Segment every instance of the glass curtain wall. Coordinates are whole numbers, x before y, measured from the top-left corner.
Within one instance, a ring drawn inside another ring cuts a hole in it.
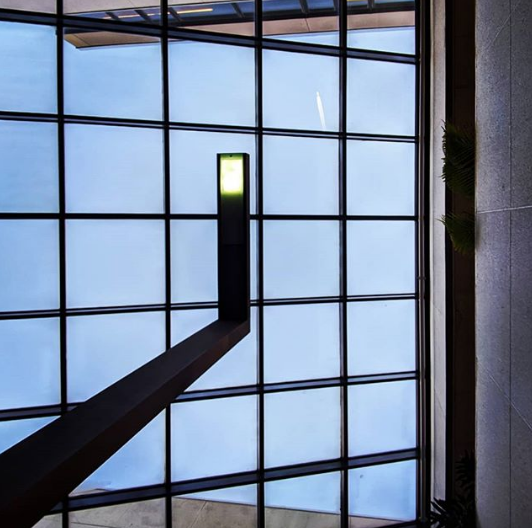
[[[120,0],[0,1],[0,451],[5,450],[217,318],[216,153],[247,152],[251,156],[252,333],[74,491],[38,528],[86,526],[180,528],[196,526],[267,528],[302,526],[369,528],[407,524],[419,517],[423,469],[421,379],[423,306],[418,287],[420,248],[419,42],[415,1],[357,0],[168,1]]]

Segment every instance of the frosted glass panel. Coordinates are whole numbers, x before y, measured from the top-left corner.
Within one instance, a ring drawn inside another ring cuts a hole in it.
[[[58,163],[57,126],[52,123],[41,123],[6,121],[0,121],[0,166],[2,170],[0,181],[0,210],[6,212],[56,212],[58,208]]]
[[[199,220],[201,221],[173,221],[171,227],[172,285],[172,302],[190,302],[217,301],[218,297],[217,284],[217,226],[216,221]]]
[[[388,301],[348,303],[348,327],[349,375],[359,375],[411,371],[416,369],[416,305],[414,299],[405,301]]]
[[[58,307],[59,282],[58,284],[59,263],[58,222],[50,220],[5,220],[0,223],[0,248],[2,248],[2,257],[0,261],[0,311],[54,309]]]
[[[172,212],[181,213],[217,213],[217,153],[234,153],[241,152],[250,154],[250,201],[251,211],[255,211],[255,136],[246,134],[228,134],[224,133],[172,130],[170,134],[171,156],[171,192]]]
[[[255,87],[254,52],[253,48],[187,41],[169,43],[170,117],[172,121],[202,123],[255,126]]]
[[[66,150],[67,212],[106,213],[163,213],[164,188],[163,171],[163,134],[161,130],[108,126],[66,125]]]
[[[128,442],[80,485],[72,494],[90,493],[127,488],[160,484],[164,483],[165,439],[164,431],[165,419],[164,413],[161,413]]]
[[[53,417],[47,417],[45,418],[40,418],[16,420],[4,421],[0,421],[0,454],[14,445],[18,443],[48,424],[52,422],[55,418]]]
[[[348,291],[352,295],[405,293],[411,293],[415,291],[415,222],[390,222],[378,221],[372,222],[361,221],[348,223]]]
[[[82,527],[87,528],[99,527],[126,528],[166,528],[165,505],[165,499],[159,499],[157,500],[145,501],[111,506],[73,512],[69,514],[70,525],[74,528]]]
[[[256,505],[257,501],[257,485],[247,485],[245,486],[240,486],[194,493],[180,496],[180,498],[189,498],[200,499],[204,501],[223,502],[238,504],[243,504]]]
[[[332,0],[315,0],[302,5],[296,0],[260,0],[262,4],[263,20],[263,36],[283,40],[335,46],[339,46],[339,39],[338,28],[339,24],[338,15],[338,5]],[[308,18],[302,18],[308,13]]]
[[[264,246],[265,298],[280,298],[326,296],[339,295],[339,256],[338,252],[339,236],[339,227],[337,222],[317,221],[270,221],[264,223]]]
[[[2,366],[0,370],[0,408],[5,409],[57,404],[60,398],[60,380],[59,321],[56,317],[39,319],[14,320],[0,321],[0,355]]]
[[[338,214],[338,141],[323,139],[274,136],[265,136],[263,141],[264,147],[264,167],[263,171],[264,207],[264,213],[293,214]]]
[[[66,37],[64,48],[65,113],[70,114],[158,120],[162,118],[162,81],[160,44],[151,38],[146,38],[150,43],[132,44],[139,38],[126,34],[102,32],[89,33],[82,34],[84,42],[79,43],[79,37]],[[100,45],[101,41],[111,45]]]
[[[263,54],[263,95],[264,127],[291,128],[313,130],[338,130],[338,87],[339,67],[338,59],[333,57],[265,50]]]
[[[183,341],[195,333],[218,319],[218,309],[199,309],[197,310],[181,310],[173,311],[171,315],[171,341],[173,346]]]
[[[348,141],[347,146],[347,192],[348,214],[359,215],[415,215],[415,145],[410,143],[375,142],[370,141]]]
[[[334,304],[269,306],[264,308],[264,330],[265,334],[264,375],[266,383],[274,382],[335,377],[339,376],[340,367],[339,360],[340,355],[339,348],[339,306]]]
[[[228,352],[194,383],[187,390],[202,390],[255,384],[257,379],[256,374],[257,352],[257,336],[256,332],[257,322],[257,311],[254,307],[251,311],[251,333]],[[218,310],[180,310],[172,312],[172,344],[176,344],[218,319]]]
[[[163,303],[165,298],[164,235],[164,223],[159,221],[122,220],[98,221],[75,221],[67,221],[67,302],[70,307],[127,305]]]
[[[340,394],[338,388],[322,389],[265,394],[265,463],[267,467],[288,465],[326,459],[333,459],[340,456]]]
[[[360,468],[349,471],[349,510],[350,515],[376,519],[407,521],[414,520],[416,516],[416,461],[413,460],[389,464]]]
[[[416,447],[416,381],[401,381],[358,385],[349,387],[349,455],[353,456],[376,453],[412,448]]]
[[[254,484],[190,494],[174,497],[172,503],[173,528],[191,528],[191,518],[197,527],[236,528],[257,528],[257,488]]]
[[[348,46],[354,48],[391,52],[410,54],[415,54],[415,27],[396,27],[394,28],[360,29],[348,31]]]
[[[0,109],[10,111],[52,113],[57,109],[56,76],[56,31],[54,27],[6,22],[0,22],[0,70],[2,74],[0,78]]]
[[[68,321],[68,391],[69,401],[82,401],[94,395],[162,353],[165,349],[165,313],[137,313],[70,317]]]
[[[347,120],[348,130],[352,132],[411,136],[415,134],[415,66],[410,64],[397,64],[381,61],[350,59],[348,63],[347,78]]]
[[[181,480],[248,471],[256,469],[257,457],[257,400],[255,396],[246,396],[173,404],[172,409],[172,480]]]
[[[277,528],[284,525],[280,516],[284,517],[284,522],[288,524],[286,517],[292,520],[291,526],[303,526],[302,521],[308,517],[300,515],[304,512],[322,513],[326,515],[313,517],[314,522],[305,525],[318,526],[326,528],[332,528],[339,525],[340,501],[340,490],[341,478],[340,473],[329,473],[317,475],[267,482],[265,486],[265,503],[267,508],[266,513],[267,520],[266,525],[271,528]],[[299,510],[299,515],[290,515],[290,510]],[[288,510],[280,512],[277,509]],[[299,523],[293,521],[300,519]]]

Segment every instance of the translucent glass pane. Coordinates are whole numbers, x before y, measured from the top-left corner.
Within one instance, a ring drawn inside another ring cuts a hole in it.
[[[56,318],[44,319],[8,320],[0,321],[0,354],[2,366],[0,370],[0,408],[5,409],[57,404],[60,398],[60,362],[59,339],[59,320]]]
[[[155,129],[104,126],[76,125],[67,125],[65,133],[66,149],[66,203],[68,212],[95,213],[160,213],[164,210],[163,132]]]
[[[18,443],[53,421],[56,418],[50,417],[39,418],[4,421],[0,421],[0,454],[14,445]]]
[[[254,21],[255,8],[253,0],[241,1],[237,4],[215,0],[209,1],[193,0],[189,3],[185,0],[169,0],[169,24],[172,26],[196,30],[240,35],[253,36],[255,32]]]
[[[56,29],[51,26],[24,24],[0,21],[0,70],[2,74],[0,78],[0,110],[28,112],[54,113],[57,107],[56,36]]]
[[[369,521],[384,520],[408,521],[416,519],[416,460],[360,468],[349,471],[349,514],[358,517],[361,522],[365,520],[366,524],[356,524],[356,519],[351,518],[351,526],[358,527],[367,526],[371,528],[385,526],[385,522],[371,523]]]
[[[204,527],[229,528],[256,528],[257,522],[257,487],[253,485],[247,485],[185,495],[173,498],[172,503],[173,528],[191,528],[192,524]]]
[[[126,23],[143,23],[160,24],[162,19],[161,17],[160,0],[63,0],[63,9],[64,13],[98,20],[111,20]]]
[[[50,220],[3,220],[0,224],[0,248],[2,248],[2,257],[0,261],[0,311],[54,309],[58,307],[59,283],[58,279],[59,265],[58,222]]]
[[[334,140],[283,136],[265,136],[263,141],[264,149],[263,184],[264,200],[264,213],[293,214],[338,214],[338,142]]]
[[[72,494],[85,494],[112,490],[159,484],[164,483],[165,449],[165,415],[161,413],[128,442],[80,485]]]
[[[172,212],[181,213],[217,213],[217,154],[242,152],[250,154],[250,199],[251,211],[255,211],[255,140],[255,136],[248,134],[228,134],[224,133],[171,130],[170,135],[171,154],[170,158],[171,168],[171,194]]]
[[[415,132],[415,64],[402,64],[377,61],[350,59],[348,63],[347,78],[347,124],[350,132],[413,136]]]
[[[295,221],[269,221],[264,223],[264,248],[265,298],[309,297],[338,295],[339,287],[339,227],[337,222],[329,221]]]
[[[69,513],[70,526],[73,528],[91,528],[95,527],[116,528],[166,528],[165,507],[165,500],[162,499],[147,501],[137,502],[78,511]]]
[[[69,114],[144,119],[162,119],[162,81],[160,44],[156,38],[98,31],[75,34],[71,33],[65,36],[64,51],[65,112]]]
[[[338,90],[339,66],[338,59],[333,57],[265,50],[263,54],[263,96],[264,126],[268,127],[306,129],[311,130],[338,130]]]
[[[68,393],[69,401],[78,402],[89,398],[117,381],[165,351],[165,314],[158,312],[105,315],[72,317],[68,318],[68,362]]]
[[[0,210],[6,212],[56,212],[58,208],[58,162],[57,125],[50,123],[41,123],[6,121],[0,121],[0,164],[2,171],[0,182]]]
[[[278,528],[282,526],[332,528],[340,527],[340,490],[341,478],[340,473],[330,473],[289,479],[265,483],[266,524],[267,528]]]
[[[262,0],[263,21],[263,33],[265,37],[292,41],[326,45],[338,46],[339,42],[338,35],[338,10],[333,0],[327,0],[309,1],[304,4],[299,3],[298,0]]]
[[[198,220],[200,221],[173,221],[171,230],[172,282],[172,302],[188,302],[217,301],[218,297],[217,284],[217,226],[216,221]]]
[[[348,223],[348,290],[351,295],[404,293],[411,293],[415,291],[415,222],[358,221]]]
[[[255,87],[254,50],[250,48],[189,41],[179,41],[169,43],[170,93],[170,116],[172,121],[202,123],[255,126]]]
[[[97,220],[85,221],[67,221],[67,302],[70,307],[127,305],[163,303],[165,296],[164,237],[164,221],[117,220],[101,221]]]
[[[338,388],[321,389],[265,394],[265,463],[267,467],[288,465],[313,461],[338,458],[340,454],[340,393]]]
[[[416,304],[414,300],[388,301],[348,303],[348,327],[349,375],[358,375],[413,371],[416,367]]]
[[[257,398],[252,396],[206,400],[174,404],[172,408],[172,480],[182,480],[254,470],[257,463]]]
[[[0,0],[0,8],[14,9],[19,10],[42,12],[51,13],[56,13],[56,0]]]
[[[232,349],[195,382],[190,386],[189,390],[203,390],[256,384],[257,377],[256,369],[257,357],[257,311],[254,307],[251,311],[251,333]],[[172,344],[178,343],[219,318],[217,310],[180,310],[172,312]]]
[[[415,54],[415,27],[392,27],[390,28],[360,29],[348,31],[348,46],[354,48],[382,51],[409,54]]]
[[[50,515],[43,518],[43,519],[33,526],[33,528],[63,528],[62,520],[62,516],[59,514],[56,515]]]
[[[264,376],[267,383],[274,382],[335,377],[339,376],[340,369],[339,332],[340,325],[339,318],[339,306],[334,304],[269,306],[264,308]]]
[[[370,141],[348,141],[347,146],[347,191],[348,213],[355,215],[415,215],[415,145],[410,143],[375,142]]]
[[[416,381],[401,381],[358,385],[349,387],[349,455],[354,456],[393,451],[416,447]]]

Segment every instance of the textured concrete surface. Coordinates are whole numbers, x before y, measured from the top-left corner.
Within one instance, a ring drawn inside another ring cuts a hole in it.
[[[519,528],[530,525],[532,517],[532,201],[532,34],[532,2],[525,0],[482,0],[477,3],[477,98],[476,102],[478,143],[477,200],[477,220],[478,224],[476,281],[477,295],[476,317],[477,357],[477,427],[476,444],[478,464],[477,501],[480,528]]]
[[[174,528],[256,528],[257,518],[255,506],[193,499],[175,498],[172,501],[172,519]],[[165,507],[162,499],[75,512],[70,515],[70,528],[165,528]],[[340,528],[340,515],[327,514],[278,508],[266,508],[266,528]],[[350,528],[380,528],[397,524],[386,520],[352,517],[350,521]],[[33,528],[62,528],[60,516],[52,516],[41,521]]]

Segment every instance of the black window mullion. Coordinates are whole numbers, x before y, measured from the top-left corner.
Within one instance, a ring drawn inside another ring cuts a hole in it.
[[[262,0],[255,0],[255,71],[256,131],[256,208],[258,216],[257,222],[257,259],[258,263],[257,276],[257,319],[258,347],[257,370],[258,398],[258,472],[257,495],[257,528],[266,528],[264,475],[265,467],[265,436],[264,432],[265,424],[264,365],[264,234],[263,216],[264,212],[263,199],[263,68],[263,17]]]
[[[165,346],[167,350],[172,347],[171,336],[172,295],[171,274],[171,203],[170,128],[169,56],[168,19],[168,0],[161,0],[161,19],[163,24],[161,42],[161,52],[162,81],[163,91],[162,95],[163,101],[163,137],[164,159],[164,212],[165,234]],[[173,521],[171,488],[172,476],[172,447],[171,424],[171,404],[165,411],[165,514],[166,528],[172,528]]]
[[[64,30],[61,16],[58,16],[56,36],[57,52],[57,122],[58,144],[58,160],[59,232],[59,291],[60,335],[60,406],[62,415],[68,412],[67,343],[67,304],[66,281],[66,186],[65,163],[65,131],[64,108],[64,57],[63,34]],[[63,528],[69,528],[68,496],[63,503],[63,510],[61,514]],[[63,15],[63,0],[57,0],[57,15]]]
[[[348,415],[348,343],[347,339],[348,325],[347,312],[348,308],[347,299],[348,295],[347,282],[348,273],[347,266],[347,132],[347,6],[346,0],[339,0],[339,41],[340,47],[339,84],[339,212],[341,216],[340,225],[340,245],[339,249],[340,265],[340,295],[342,300],[340,304],[340,335],[341,367],[340,371],[341,377],[341,432],[342,436],[341,449],[342,460],[349,460]],[[348,470],[343,469],[341,475],[341,528],[349,528],[349,503]]]

